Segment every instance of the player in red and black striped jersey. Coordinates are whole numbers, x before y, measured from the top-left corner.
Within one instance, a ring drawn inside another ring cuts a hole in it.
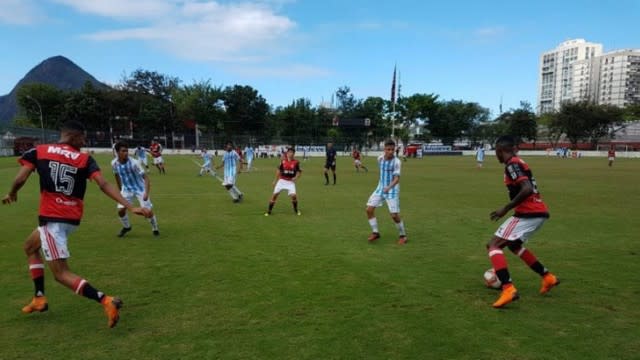
[[[497,276],[502,284],[502,294],[492,306],[499,308],[519,298],[518,292],[512,282],[507,266],[507,262],[502,249],[507,246],[514,254],[518,256],[534,271],[542,277],[542,286],[539,293],[544,294],[559,283],[558,279],[541,264],[532,252],[524,247],[524,243],[538,230],[549,217],[549,212],[539,193],[535,179],[528,165],[517,156],[517,145],[514,139],[508,136],[503,136],[496,141],[496,155],[500,163],[505,164],[504,181],[509,193],[510,202],[501,208],[490,213],[490,219],[496,221],[508,213],[511,209],[515,210],[514,215],[505,221],[496,232],[487,245],[488,254]]]
[[[355,167],[357,172],[359,172],[359,169],[362,168],[366,171],[364,172],[368,172],[368,169],[363,165],[362,164],[361,159],[361,155],[360,151],[356,148],[354,148],[352,152],[352,156],[354,160],[354,165]]]
[[[274,190],[270,200],[268,210],[265,214],[265,216],[270,216],[280,192],[287,189],[288,194],[291,198],[294,212],[298,215],[302,215],[298,208],[297,191],[295,182],[301,175],[302,171],[300,167],[299,161],[294,158],[295,152],[294,148],[288,148],[286,152],[286,158],[281,161],[279,166],[276,171],[275,178],[273,182]]]
[[[615,146],[613,145],[611,145],[609,150],[608,151],[608,166],[610,167],[612,166],[616,156]]]
[[[39,227],[26,239],[24,247],[28,260],[30,272],[35,286],[35,295],[31,302],[22,309],[23,313],[42,312],[49,308],[44,292],[44,265],[40,249],[56,280],[75,292],[102,304],[107,315],[109,328],[115,326],[119,318],[119,312],[122,302],[119,298],[108,296],[94,288],[85,280],[71,271],[67,263],[68,256],[67,238],[78,226],[82,218],[84,205],[83,200],[85,193],[87,180],[93,180],[105,194],[138,215],[150,216],[148,209],[134,208],[121,196],[119,190],[104,180],[96,161],[88,154],[80,152],[80,148],[85,145],[85,133],[83,124],[71,121],[63,126],[60,143],[39,145],[25,153],[19,160],[21,167],[8,194],[2,198],[3,205],[17,201],[17,194],[33,172],[37,171],[40,179]]]

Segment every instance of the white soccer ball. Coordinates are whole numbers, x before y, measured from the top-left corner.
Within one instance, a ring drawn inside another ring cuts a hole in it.
[[[494,269],[490,268],[484,272],[484,279],[485,283],[488,288],[496,289],[500,289],[502,284],[501,283],[496,274]]]

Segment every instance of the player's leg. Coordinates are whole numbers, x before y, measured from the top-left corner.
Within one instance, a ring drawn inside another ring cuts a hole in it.
[[[294,182],[289,182],[285,185],[287,185],[288,196],[292,197],[291,198],[293,209],[295,214],[299,215],[300,217],[301,213],[298,208],[298,201],[296,189],[295,184]]]
[[[132,230],[129,218],[125,207],[121,204],[117,204],[117,213],[119,217],[122,227],[120,231],[117,235],[119,237],[123,237],[127,233]],[[130,203],[132,203],[134,198],[133,194],[122,190],[121,195]]]
[[[337,180],[336,173],[336,167],[334,164],[331,168],[332,173],[333,177],[333,185],[336,185],[336,178]]]
[[[77,226],[63,223],[48,223],[47,225],[39,227],[42,247],[47,262],[56,280],[60,283],[78,294],[102,304],[108,319],[108,326],[111,327],[115,326],[119,319],[119,309],[123,302],[118,298],[108,296],[91,285],[84,279],[72,272],[69,268],[66,260],[70,255],[67,248],[67,237],[75,230]]]
[[[327,165],[325,165],[323,172],[325,180],[324,186],[329,184],[329,179],[328,174],[329,166]]]
[[[368,238],[368,242],[372,242],[380,238],[380,235],[377,220],[375,216],[375,208],[381,206],[383,201],[382,197],[374,192],[369,198],[366,205],[366,212],[368,220],[370,226],[372,231]]]
[[[498,308],[502,307],[513,301],[517,300],[519,296],[510,276],[506,259],[504,255],[503,249],[509,242],[517,239],[513,231],[521,219],[514,217],[510,217],[499,228],[491,239],[486,245],[489,257],[496,275],[502,284],[502,291],[501,295],[496,302],[494,302],[493,307]]]
[[[24,249],[29,266],[29,270],[34,286],[34,296],[31,302],[22,308],[22,313],[31,313],[36,311],[43,312],[48,310],[48,305],[44,290],[44,263],[40,253],[41,246],[40,243],[40,233],[36,228],[27,238],[24,244]]]
[[[394,222],[399,233],[398,244],[402,245],[406,244],[407,240],[406,232],[404,223],[400,216],[400,210],[399,197],[393,198],[387,198],[386,201],[391,217]]]
[[[148,209],[152,212],[151,213],[150,217],[148,218],[147,219],[151,225],[152,229],[152,232],[154,236],[158,236],[159,235],[159,231],[157,219],[155,214],[152,210],[153,205],[152,204],[149,197],[146,201],[145,199],[144,201],[143,194],[136,194],[137,199],[140,206],[144,208]]]
[[[512,231],[513,235],[516,239],[508,243],[508,247],[512,252],[523,260],[531,269],[542,277],[540,292],[541,294],[545,294],[560,283],[557,277],[546,268],[529,249],[524,247],[524,243],[536,232],[540,229],[546,220],[546,218],[527,218],[525,219],[519,219],[518,223]]]
[[[265,214],[265,216],[270,216],[274,207],[280,192],[279,188],[278,190],[278,185],[276,185],[276,188],[275,188],[271,198],[270,199],[268,207],[268,211]]]

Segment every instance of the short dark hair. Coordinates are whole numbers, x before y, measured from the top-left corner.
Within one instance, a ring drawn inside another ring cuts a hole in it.
[[[129,148],[126,142],[122,141],[118,141],[114,146],[115,150],[118,152],[123,148]]]
[[[295,151],[294,147],[288,147],[287,149],[287,153],[289,151],[293,151],[291,152],[295,153]]]
[[[516,140],[513,136],[509,135],[506,135],[502,136],[497,139],[495,144],[496,148],[500,147],[509,149],[513,149],[517,144]]]
[[[394,146],[395,148],[396,144],[395,141],[391,139],[387,139],[384,143],[385,148],[387,146]]]
[[[81,122],[74,120],[69,120],[71,121],[67,121],[61,126],[61,131],[65,131],[70,132],[68,131],[75,132],[79,132],[84,133],[86,130],[85,126]]]

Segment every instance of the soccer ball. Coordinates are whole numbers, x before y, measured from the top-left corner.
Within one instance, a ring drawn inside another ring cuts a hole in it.
[[[496,289],[500,289],[502,284],[501,283],[501,282],[496,275],[495,271],[492,267],[484,272],[484,277],[485,285],[489,288]]]

